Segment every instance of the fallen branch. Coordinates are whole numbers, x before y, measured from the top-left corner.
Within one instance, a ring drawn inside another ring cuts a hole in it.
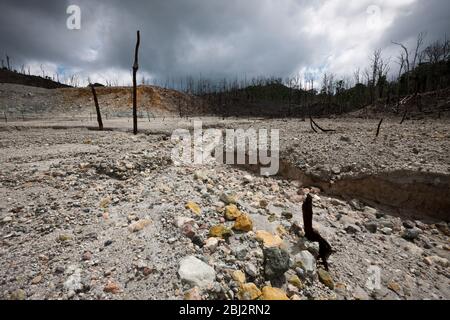
[[[381,126],[384,119],[385,118],[382,118],[379,123],[377,129],[376,133],[376,137],[380,136],[379,135]]]
[[[332,252],[332,247],[317,231],[313,229],[312,222],[313,218],[312,203],[312,198],[310,194],[308,194],[302,206],[303,220],[304,225],[305,237],[310,241],[319,243],[319,256],[324,266],[325,270],[328,270],[328,263],[327,261]]]
[[[312,124],[313,125],[314,124],[315,126],[323,132],[335,132],[335,130],[329,129],[324,129],[319,126],[312,118],[310,115],[310,118],[311,126],[316,133],[318,132],[313,128]]]
[[[316,129],[314,127],[312,118],[310,116],[310,125],[312,129],[315,133],[318,133]]]

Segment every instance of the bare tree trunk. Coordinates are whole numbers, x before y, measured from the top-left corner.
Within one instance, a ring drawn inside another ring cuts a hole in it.
[[[92,92],[94,100],[97,116],[98,126],[99,124],[99,130],[102,131],[103,129],[103,124],[101,114],[97,97],[95,89],[95,86],[92,84],[90,84],[90,85]]]
[[[302,208],[304,227],[305,237],[310,241],[319,243],[319,256],[321,259],[325,269],[328,270],[328,258],[333,251],[331,245],[313,228],[312,224],[313,216],[313,211],[312,198],[310,194],[308,194],[302,206]]]
[[[135,51],[135,58],[133,66],[133,132],[136,136],[137,132],[137,90],[136,77],[138,69],[138,54],[140,42],[140,31],[137,31],[137,39]]]
[[[382,118],[379,123],[377,129],[376,133],[376,137],[380,136],[379,135],[381,126],[384,119],[385,118]]]

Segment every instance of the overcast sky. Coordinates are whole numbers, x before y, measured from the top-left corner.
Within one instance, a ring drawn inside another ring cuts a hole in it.
[[[303,74],[310,73],[319,79],[324,71],[333,72],[340,76],[351,75],[356,67],[367,67],[369,54],[376,48],[381,48],[386,57],[397,54],[398,48],[391,44],[392,40],[406,43],[412,47],[418,32],[427,31],[427,42],[443,37],[450,29],[450,1],[446,0],[309,0],[149,0],[145,1],[93,0],[49,0],[45,1],[23,0],[0,0],[0,46],[2,55],[8,53],[16,70],[23,64],[31,67],[32,72],[39,73],[41,64],[48,74],[63,73],[67,76],[76,73],[85,82],[89,76],[93,81],[117,80],[121,84],[131,83],[131,69],[137,29],[141,30],[140,71],[139,79],[143,76],[163,79],[188,75],[210,77],[249,77],[261,75],[272,75],[284,77],[299,73]],[[69,5],[78,5],[81,10],[81,30],[69,30],[66,26],[67,15],[66,10]],[[392,61],[392,69],[397,68]]]

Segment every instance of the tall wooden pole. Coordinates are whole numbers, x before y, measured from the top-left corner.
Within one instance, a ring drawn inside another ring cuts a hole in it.
[[[138,69],[138,54],[140,42],[140,31],[137,31],[137,39],[135,51],[135,58],[133,66],[133,132],[136,136],[137,132],[137,82],[136,77]]]
[[[94,100],[97,116],[98,126],[99,124],[99,130],[102,131],[103,129],[103,124],[101,114],[97,97],[94,85],[92,84],[90,84],[90,85],[92,92]]]

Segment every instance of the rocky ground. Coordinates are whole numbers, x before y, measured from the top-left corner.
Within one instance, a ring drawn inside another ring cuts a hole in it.
[[[12,126],[4,126],[0,132],[0,297],[4,299],[326,299],[449,299],[449,227],[446,221],[422,219],[411,220],[377,206],[368,206],[363,200],[332,197],[319,188],[283,178],[258,176],[239,167],[220,165],[214,167],[174,166],[170,157],[173,144],[165,132],[132,136],[126,132],[116,131],[100,132],[77,128],[61,130],[34,128],[17,130]],[[297,142],[295,153],[304,155],[305,165],[314,169],[319,163],[335,176],[344,172],[343,155],[347,153],[349,163],[363,163],[372,148],[381,148],[380,141],[368,146],[361,128],[372,128],[372,123],[325,122],[324,126],[333,126],[339,131],[331,135],[310,133],[309,123],[281,122],[270,125],[282,127],[282,153],[287,162],[294,152],[287,150]],[[422,135],[420,129],[390,130],[379,137],[389,152],[380,165],[394,166],[408,158],[407,165],[417,164],[443,174],[448,174],[448,126],[443,123],[427,134],[426,141],[441,141],[423,145],[413,134]],[[304,239],[301,205],[307,193],[313,194],[314,226],[333,247],[328,273],[317,263],[318,245]],[[374,290],[370,285],[372,270],[380,270],[380,286]],[[412,137],[398,151],[400,135]],[[428,160],[423,164],[416,160],[416,156]],[[317,159],[316,153],[329,156]],[[370,163],[377,164],[380,159],[374,158]],[[287,137],[284,133],[298,129]]]

